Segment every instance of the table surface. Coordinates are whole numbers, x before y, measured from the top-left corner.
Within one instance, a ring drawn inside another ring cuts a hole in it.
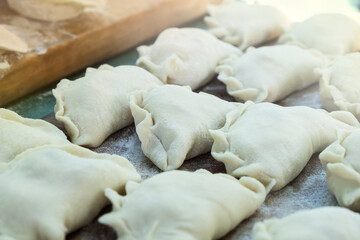
[[[300,175],[287,186],[279,191],[270,193],[265,202],[256,212],[253,216],[243,222],[222,239],[228,240],[243,239],[251,239],[251,230],[255,222],[273,217],[282,217],[302,209],[307,209],[325,206],[337,205],[335,198],[329,192],[326,185],[326,175],[322,168],[317,154],[315,154]],[[121,155],[127,158],[132,162],[144,179],[145,179],[161,172],[142,154],[140,143],[135,131],[135,127],[132,125],[113,134],[99,147],[91,150],[98,152],[102,152]],[[55,119],[53,113],[53,109],[55,101],[50,90],[56,86],[53,85],[33,95],[22,99],[6,107],[25,117],[34,118],[42,118],[56,125],[61,128]],[[294,94],[277,103],[283,106],[305,105],[315,108],[321,108],[319,93],[317,84]],[[67,239],[75,240],[84,239],[92,239],[96,240],[105,239],[116,239],[115,233],[109,228],[98,223],[95,219],[91,224],[69,235]],[[205,154],[185,162],[181,169],[186,170],[193,171],[199,168],[204,168],[214,172],[225,172],[224,165],[214,160],[210,154]],[[138,56],[134,48],[116,57],[103,62],[114,66],[121,65],[134,65]],[[233,100],[226,92],[225,86],[215,79],[200,90],[206,92],[213,94],[227,100]],[[189,27],[196,27],[205,28],[203,21],[199,20],[189,25]],[[82,76],[85,72],[81,72],[68,78],[75,79]],[[111,207],[107,207],[103,212],[109,211]]]

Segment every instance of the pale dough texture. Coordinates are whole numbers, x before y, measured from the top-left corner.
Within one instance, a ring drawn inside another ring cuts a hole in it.
[[[226,42],[238,46],[243,50],[250,46],[256,46],[276,39],[285,31],[289,24],[285,16],[277,9],[271,6],[254,4],[250,5],[236,0],[223,0],[221,4],[217,5],[208,5],[207,10],[210,16],[205,17],[205,21],[209,27],[209,31],[217,37]]]
[[[271,219],[255,224],[253,231],[254,240],[351,240],[360,239],[360,230],[359,226],[360,222],[360,215],[344,208],[338,207],[323,207],[315,209],[300,211],[280,219]]]
[[[314,72],[314,68],[323,67],[327,62],[327,58],[317,51],[313,50],[306,50],[297,46],[283,45],[275,46],[255,48],[248,48],[245,54],[241,56],[231,56],[222,61],[215,71],[219,74],[218,79],[226,85],[228,93],[239,101],[246,101],[250,100],[256,102],[274,102],[282,99],[293,92],[300,90],[318,81],[320,74]]]
[[[214,142],[211,152],[212,156],[217,160],[225,164],[227,172],[235,177],[250,176],[255,178],[264,184],[268,191],[273,190],[278,190],[284,187],[300,173],[314,153],[321,151],[336,140],[336,129],[340,129],[351,130],[359,127],[359,123],[351,113],[345,112],[334,112],[329,114],[324,110],[318,110],[307,107],[282,107],[278,105],[270,103],[263,103],[255,104],[252,102],[247,102],[234,111],[227,114],[225,126],[221,129],[210,132]]]
[[[98,69],[88,68],[84,77],[74,81],[63,79],[52,92],[56,99],[55,112],[56,119],[64,124],[65,128],[73,143],[86,146],[95,147],[99,146],[107,137],[118,130],[131,124],[133,121],[130,110],[128,95],[135,90],[149,90],[163,84],[157,78],[142,68],[134,66],[126,66],[112,67],[108,65],[103,65]]]
[[[321,153],[319,157],[322,164],[326,170],[327,178],[327,184],[329,189],[335,196],[340,205],[351,209],[360,212],[360,134],[360,129],[352,132],[338,131],[338,139]]]
[[[194,28],[170,28],[163,31],[157,38],[154,44],[150,46],[142,46],[138,47],[138,52],[140,56],[137,61],[137,65],[150,71],[162,81],[166,83],[181,85],[188,85],[193,89],[199,88],[209,82],[215,75],[215,68],[220,60],[226,57],[231,53],[236,54],[241,54],[241,51],[231,45],[221,41],[205,30]]]
[[[0,170],[0,239],[13,240],[64,240],[66,234],[87,224],[93,219],[108,202],[103,194],[104,188],[112,188],[124,193],[126,181],[140,181],[140,177],[130,162],[126,159],[115,155],[99,154],[72,144],[60,146],[45,146],[28,150],[20,155],[4,169]]]
[[[196,172],[174,171],[159,174],[139,184],[129,182],[126,186],[127,195],[123,197],[110,189],[106,189],[106,194],[113,204],[113,212],[102,216],[98,221],[113,227],[118,235],[118,239],[129,240],[141,239],[154,240],[208,240],[217,239],[223,236],[242,221],[253,214],[265,198],[265,190],[263,185],[256,179],[245,177],[238,180],[228,175],[222,174],[212,174],[204,170],[200,170]]]
[[[318,14],[300,23],[295,24],[292,28],[279,39],[279,43],[283,44],[287,43],[294,44],[307,48],[317,49],[325,54],[332,55],[342,55],[351,52],[360,51],[360,25],[356,22],[345,15],[341,14],[329,14]]]
[[[9,7],[15,11],[23,16],[39,20],[48,21],[60,21],[69,19],[74,18],[78,16],[83,12],[85,8],[90,7],[97,8],[106,6],[107,0],[7,0]]]
[[[23,118],[14,112],[6,109],[0,108],[0,165],[11,161],[19,154],[30,148],[51,144],[64,144],[69,143],[63,132],[53,125],[45,121]]]
[[[5,26],[0,25],[0,55],[3,50],[7,51],[11,51],[25,53],[29,50],[27,45],[26,42],[25,42],[13,33],[4,27]]]
[[[336,59],[334,63],[326,68],[320,69],[317,71],[322,74],[320,81],[320,91],[321,101],[324,108],[330,111],[337,110],[344,110],[353,113],[360,120],[360,53],[350,53]]]
[[[209,152],[212,144],[212,140],[207,129],[218,129],[224,125],[226,113],[236,108],[234,103],[230,103],[210,94],[192,92],[190,88],[173,85],[165,85],[155,89],[148,93],[139,91],[134,93],[130,99],[130,108],[135,121],[136,130],[142,145],[142,149],[145,155],[159,168],[165,171],[179,168],[185,160]]]

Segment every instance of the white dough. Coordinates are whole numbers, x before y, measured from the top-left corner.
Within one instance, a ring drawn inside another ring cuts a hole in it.
[[[314,72],[314,68],[323,67],[327,62],[327,58],[317,51],[306,50],[297,46],[283,45],[276,46],[255,48],[248,48],[245,54],[241,56],[232,56],[222,61],[220,65],[215,69],[218,74],[218,79],[226,84],[228,93],[239,101],[246,101],[250,100],[256,102],[274,102],[279,100],[294,92],[302,89],[318,81],[320,75]]]
[[[105,6],[108,0],[7,0],[9,7],[15,11],[23,16],[39,20],[48,21],[60,21],[69,19],[74,18],[81,14],[85,8],[89,7],[96,8],[101,8]]]
[[[253,229],[253,239],[256,240],[351,240],[360,239],[360,230],[359,226],[360,222],[360,215],[346,209],[339,207],[324,207],[315,209],[300,211],[280,219],[271,219],[256,223]]]
[[[292,28],[279,39],[279,43],[283,44],[287,43],[294,44],[307,48],[317,49],[325,54],[332,55],[342,55],[351,52],[360,51],[360,25],[356,22],[345,15],[341,14],[329,14],[318,14],[300,23],[295,24]]]
[[[327,184],[329,189],[335,196],[338,202],[342,206],[347,207],[355,211],[360,211],[360,134],[360,130],[355,130],[357,131],[349,132],[339,131],[337,140],[323,151],[319,156],[321,162],[326,170],[327,176]]]
[[[352,126],[359,127],[359,123],[353,115],[347,112],[334,112],[330,114],[323,110],[318,110],[307,107],[283,107],[270,103],[263,103],[255,104],[251,102],[247,102],[242,106],[227,114],[225,126],[221,130],[209,131],[214,141],[211,152],[212,156],[217,160],[225,164],[227,172],[235,177],[248,176],[254,177],[264,184],[268,191],[273,190],[278,190],[284,187],[300,173],[314,153],[321,151],[333,142],[336,138],[336,129],[343,129],[347,130],[356,129]]]
[[[126,186],[127,195],[123,197],[108,188],[105,192],[113,205],[113,212],[102,216],[99,221],[114,228],[118,235],[118,239],[127,240],[143,239],[150,240],[208,240],[217,239],[223,236],[242,221],[253,214],[265,198],[265,190],[263,185],[255,179],[247,177],[238,180],[228,175],[222,174],[212,174],[204,170],[200,170],[196,172],[174,171],[159,174],[139,184],[129,182]]]
[[[45,121],[23,118],[14,112],[6,109],[0,108],[0,165],[11,161],[19,154],[30,148],[51,144],[64,144],[69,143],[66,138],[63,132],[53,125]]]
[[[135,66],[126,66],[112,67],[108,65],[103,65],[98,69],[88,68],[85,77],[72,81],[65,79],[61,81],[53,92],[56,99],[55,114],[57,120],[63,123],[73,143],[93,147],[97,147],[110,135],[120,129],[130,125],[133,121],[130,110],[128,95],[135,90],[149,90],[162,84],[157,78],[145,70]]]
[[[0,25],[0,53],[1,55],[2,50],[9,51],[11,51],[25,53],[29,50],[27,45],[26,42],[25,42],[13,33],[6,29],[4,26]]]
[[[277,39],[286,29],[289,24],[285,16],[276,8],[271,6],[255,4],[251,5],[235,0],[223,0],[221,4],[217,5],[208,5],[207,10],[210,16],[205,17],[205,21],[209,27],[209,31],[217,37],[231,44],[239,46],[243,50],[250,46],[255,46]]]
[[[300,22],[305,20],[308,18],[321,13],[342,13],[355,20],[358,20],[360,16],[358,10],[355,5],[356,5],[356,0],[351,0],[347,1],[341,0],[283,0],[256,0],[257,3],[261,4],[265,4],[277,7],[293,22]]]
[[[360,121],[360,53],[350,53],[336,59],[334,63],[329,67],[317,70],[322,74],[320,81],[320,91],[321,101],[324,108],[330,111],[337,110],[344,110],[353,113]]]
[[[158,37],[153,45],[149,46],[141,46],[137,48],[140,56],[137,61],[137,65],[150,71],[162,81],[166,83],[181,85],[188,85],[193,89],[199,88],[209,82],[215,75],[215,68],[220,60],[226,57],[231,53],[236,54],[241,54],[240,50],[228,44],[217,39],[207,31],[195,28],[170,28],[163,31]]]
[[[140,181],[140,177],[130,162],[126,159],[115,155],[99,154],[72,144],[60,146],[46,146],[28,150],[15,158],[5,170],[0,171],[0,239],[13,240],[65,240],[65,235],[87,224],[98,215],[100,211],[108,202],[103,194],[104,188],[112,188],[124,193],[126,181]]]
[[[130,99],[130,108],[135,121],[136,130],[142,145],[142,149],[145,155],[159,168],[165,171],[179,168],[185,160],[209,152],[212,144],[212,140],[207,129],[218,129],[224,125],[226,113],[236,108],[234,103],[230,103],[210,94],[192,92],[190,88],[173,85],[165,85],[155,89],[148,93],[139,91],[134,93]]]

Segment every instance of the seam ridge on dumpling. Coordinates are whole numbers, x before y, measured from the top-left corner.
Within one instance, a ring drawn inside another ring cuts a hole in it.
[[[103,193],[106,188],[112,188],[121,193],[125,193],[125,185],[129,180],[140,182],[140,176],[133,165],[126,159],[118,155],[102,154],[96,153],[70,143],[63,145],[49,145],[32,148],[16,156],[14,160],[9,163],[7,169],[0,172],[0,233],[6,235],[5,239],[23,239],[34,240],[65,239],[65,235],[87,224],[97,216],[101,210],[108,202]]]
[[[213,174],[203,169],[194,172],[178,171],[177,170],[161,173],[138,184],[131,188],[131,192],[127,192],[126,196],[122,196],[110,189],[106,189],[105,193],[113,203],[113,209],[111,213],[106,214],[99,218],[99,222],[111,226],[117,233],[118,239],[141,240],[139,239],[158,240],[179,239],[205,240],[218,239],[223,236],[245,219],[251,216],[265,200],[265,187],[257,180],[250,177],[244,177],[239,180],[225,174]]]
[[[358,119],[360,119],[360,101],[358,97],[360,93],[360,80],[359,76],[358,63],[360,63],[360,53],[351,53],[337,58],[333,62],[333,63],[323,68],[316,69],[321,75],[319,87],[320,87],[320,97],[323,107],[329,111],[342,110],[351,112]]]
[[[328,65],[329,59],[319,51],[303,49],[296,46],[284,45],[277,46],[268,46],[257,48],[251,47],[241,56],[237,56],[231,55],[227,58],[221,61],[215,70],[219,74],[218,79],[226,85],[226,91],[238,101],[271,102],[275,102],[282,99],[292,93],[298,91],[318,82],[320,74],[313,69]]]
[[[56,101],[56,103],[54,107],[55,117],[57,120],[63,123],[69,135],[70,135],[73,142],[75,142],[78,137],[79,139],[80,131],[78,127],[75,122],[73,122],[71,118],[67,116],[66,117],[66,113],[63,96],[61,94],[62,91],[66,91],[66,90],[71,82],[67,79],[63,79],[57,86],[56,89],[51,90]]]
[[[295,240],[302,240],[306,239],[311,240],[319,239],[336,240],[352,240],[360,238],[360,232],[358,225],[360,222],[360,215],[344,208],[332,206],[322,207],[314,209],[302,210],[281,218],[273,218],[258,222],[254,226],[252,231],[253,239],[256,240],[286,240],[290,239]]]
[[[344,14],[336,13],[322,13],[313,16],[300,23],[293,24],[291,28],[279,38],[278,43],[281,44],[291,44],[310,49],[316,49],[327,55],[334,57],[343,55],[350,52],[354,52],[360,50],[360,24]]]
[[[66,79],[62,80],[52,92],[57,102],[54,109],[56,119],[63,124],[72,142],[76,144],[91,147],[96,147],[102,144],[105,139],[115,132],[131,124],[133,121],[130,110],[128,95],[135,90],[149,90],[155,87],[162,85],[161,81],[147,71],[137,66],[123,66],[113,67],[109,65],[102,65],[97,69],[91,68],[87,69],[85,76],[74,81],[70,81]]]
[[[169,28],[161,32],[153,44],[149,46],[141,46],[137,48],[139,55],[136,64],[141,67],[148,70],[160,79],[164,83],[184,86],[188,85],[194,90],[208,83],[215,75],[215,68],[219,61],[231,54],[241,54],[241,50],[225,42],[221,41],[207,31],[199,28]]]
[[[328,188],[332,194],[334,194],[340,206],[343,206],[358,212],[360,211],[360,170],[359,166],[360,156],[360,152],[358,146],[360,139],[360,130],[352,131],[337,131],[337,140],[325,149],[319,156],[319,158],[323,166],[326,171]]]
[[[11,161],[19,154],[30,148],[50,144],[67,144],[69,143],[64,133],[54,125],[43,120],[37,119],[24,118],[12,111],[0,107],[0,138],[1,142],[0,149],[0,163],[6,163]]]
[[[351,113],[342,111],[329,113],[324,110],[313,109],[308,107],[283,107],[270,103],[254,103],[249,101],[226,115],[226,122],[223,128],[216,130],[210,130],[210,134],[214,141],[211,152],[212,156],[217,160],[224,163],[227,173],[237,177],[250,176],[255,178],[264,184],[267,192],[274,191],[281,189],[296,177],[305,166],[313,154],[322,150],[332,143],[336,138],[336,129],[353,130],[359,127],[359,123]]]
[[[235,109],[241,103],[236,103],[228,102],[210,94],[192,92],[190,87],[179,86],[175,85],[164,85],[149,92],[139,91],[134,92],[130,97],[130,109],[135,120],[136,132],[141,142],[141,146],[144,153],[157,167],[164,171],[176,169],[180,167],[186,159],[190,159],[201,154],[207,153],[211,148],[212,140],[209,134],[209,129],[216,129],[222,127],[225,122],[225,116],[227,112]]]
[[[208,25],[210,33],[222,40],[238,47],[243,50],[251,46],[256,46],[276,39],[288,28],[289,22],[281,11],[274,7],[269,5],[255,4],[249,4],[234,0],[224,0],[219,4],[208,4],[206,8],[209,15],[204,18],[205,23]]]

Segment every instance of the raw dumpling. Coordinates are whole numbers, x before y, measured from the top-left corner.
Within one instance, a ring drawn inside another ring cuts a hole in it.
[[[130,112],[128,95],[135,90],[149,90],[162,84],[158,79],[144,69],[134,66],[120,66],[115,68],[108,65],[104,65],[97,69],[88,68],[85,77],[72,81],[65,79],[61,81],[53,92],[56,99],[55,114],[57,120],[63,123],[72,142],[79,145],[83,145],[91,147],[97,147],[110,135],[118,130],[131,124],[133,120]]]
[[[343,110],[348,111],[352,113],[360,120],[360,53],[352,53],[347,55],[340,57],[335,61],[333,65],[327,68],[319,70],[322,75],[320,82],[320,91],[321,101],[324,108],[330,111],[337,110]]]
[[[50,144],[64,144],[69,143],[63,132],[53,125],[42,120],[38,120],[23,118],[14,112],[6,109],[0,108],[0,164],[8,162],[14,159],[19,154],[30,148]]]
[[[223,0],[220,5],[208,5],[207,9],[210,16],[205,17],[205,21],[209,27],[209,31],[217,37],[231,44],[239,46],[243,50],[250,46],[255,46],[277,39],[284,31],[288,26],[288,22],[286,18],[279,10],[274,7],[266,5],[259,5],[257,4],[249,5],[236,0]]]
[[[319,50],[325,54],[332,55],[342,55],[351,52],[360,51],[360,26],[358,23],[344,15],[340,14],[319,14],[308,19],[301,23],[296,24],[291,28],[289,32],[284,34],[279,40],[280,44],[289,43],[296,44],[305,48],[313,48]]]
[[[108,198],[113,202],[113,212],[102,216],[99,221],[114,228],[118,235],[118,239],[175,240],[208,240],[217,239],[223,236],[243,220],[252,215],[263,202],[265,198],[265,190],[263,185],[254,178],[244,177],[239,180],[225,174],[212,174],[204,170],[200,170],[196,172],[174,171],[159,174],[139,184],[129,182],[126,186],[127,194],[124,198],[108,188],[105,192]]]
[[[155,89],[148,93],[139,91],[134,93],[130,99],[130,108],[135,121],[136,131],[142,144],[142,149],[145,155],[159,168],[165,171],[179,168],[185,160],[209,152],[213,141],[208,133],[208,129],[217,129],[223,126],[225,122],[225,116],[227,112],[236,109],[235,104],[228,102],[206,93],[193,93],[190,88],[173,85],[165,85]]]
[[[212,156],[217,160],[225,164],[227,172],[235,177],[248,176],[254,177],[264,184],[268,191],[273,190],[278,190],[286,185],[300,173],[314,153],[321,151],[336,139],[336,129],[355,129],[353,126],[359,127],[359,123],[351,113],[345,112],[334,112],[330,114],[323,110],[317,110],[307,107],[282,107],[275,104],[267,103],[263,103],[255,104],[251,102],[247,102],[236,110],[229,113],[226,118],[226,124],[221,130],[209,131],[214,140],[214,144],[211,151]]]
[[[39,20],[50,21],[60,21],[70,19],[76,17],[82,13],[86,7],[95,8],[101,8],[105,6],[108,0],[7,0],[9,7],[15,11],[23,16]]]
[[[209,82],[215,75],[215,68],[220,60],[226,57],[231,53],[240,54],[240,50],[232,46],[217,39],[207,31],[195,28],[170,28],[162,32],[158,37],[152,46],[140,46],[138,50],[140,57],[137,61],[137,65],[148,70],[158,77],[162,82],[167,83],[181,85],[188,85],[193,89],[199,88]]]
[[[27,45],[26,42],[25,42],[17,36],[5,28],[4,26],[0,25],[0,55],[2,51],[2,50],[19,52],[24,53],[28,51],[29,50]]]
[[[339,207],[322,207],[322,208],[300,211],[280,219],[271,219],[256,223],[253,229],[253,234],[254,240],[351,240],[360,239],[360,230],[359,226],[360,222],[360,215],[349,210]]]
[[[5,168],[0,171],[0,239],[53,240],[64,240],[66,234],[75,230],[85,225],[98,215],[100,211],[108,202],[103,194],[104,188],[112,188],[124,193],[126,181],[140,181],[140,177],[130,162],[126,159],[116,155],[98,154],[77,146],[68,144],[60,147],[56,146],[45,146],[28,150],[20,155]]]
[[[218,79],[227,85],[227,92],[239,101],[245,101],[250,100],[256,102],[274,102],[279,100],[294,92],[302,89],[318,81],[320,75],[314,72],[315,68],[324,66],[326,59],[320,52],[307,50],[301,48],[296,46],[280,45],[279,46],[261,47],[257,49],[253,48],[249,48],[243,56],[231,56],[223,61],[216,69],[217,74],[219,72]]]
[[[339,131],[337,141],[332,144],[321,153],[319,157],[321,162],[326,170],[327,176],[327,184],[329,189],[335,196],[338,202],[342,206],[347,207],[355,211],[360,211],[360,149],[359,145],[360,141],[360,129],[352,132]]]

